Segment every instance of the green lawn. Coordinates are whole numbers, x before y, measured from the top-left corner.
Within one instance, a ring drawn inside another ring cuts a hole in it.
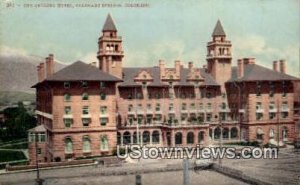
[[[26,158],[23,153],[24,152],[18,151],[1,151],[0,149],[0,162],[14,161],[17,160],[26,160]]]

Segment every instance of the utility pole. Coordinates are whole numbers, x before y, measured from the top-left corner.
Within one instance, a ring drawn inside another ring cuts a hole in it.
[[[38,139],[38,133],[35,133],[35,151],[36,157],[35,155],[36,159],[36,168],[37,174],[36,174],[37,176],[36,181],[36,185],[42,185],[43,183],[43,179],[40,179],[39,167],[38,160],[38,143],[37,145]]]
[[[183,185],[189,185],[189,163],[188,159],[183,159]]]

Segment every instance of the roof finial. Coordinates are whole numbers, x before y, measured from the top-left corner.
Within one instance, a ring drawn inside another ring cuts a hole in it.
[[[102,31],[117,31],[115,24],[110,13],[107,15],[107,17],[105,23],[103,27]]]
[[[215,36],[226,36],[226,35],[223,28],[220,20],[218,18],[218,20],[215,27],[213,32],[212,34],[213,38]]]

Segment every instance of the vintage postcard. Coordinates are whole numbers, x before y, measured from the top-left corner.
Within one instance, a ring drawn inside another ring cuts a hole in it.
[[[300,184],[300,49],[300,27],[299,0],[169,0],[163,1],[149,0],[0,0],[0,185],[99,185],[142,185],[257,184]]]

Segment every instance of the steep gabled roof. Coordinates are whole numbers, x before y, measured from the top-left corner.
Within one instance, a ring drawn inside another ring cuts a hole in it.
[[[299,80],[299,78],[294,77],[290,75],[278,72],[256,64],[246,64],[248,65],[244,65],[244,75],[240,78],[238,78],[238,71],[237,67],[233,67],[232,70],[232,74],[231,79],[227,82],[240,81],[274,81],[293,80]]]
[[[114,76],[102,71],[96,67],[93,66],[82,62],[78,61],[70,65],[55,73],[51,76],[47,78],[46,77],[46,81],[107,81],[118,82],[122,81],[122,80]]]
[[[117,31],[117,29],[112,18],[110,14],[109,13],[107,17],[104,25],[102,31]]]
[[[220,20],[218,20],[216,25],[212,34],[212,36],[226,36],[226,35],[222,26]]]

